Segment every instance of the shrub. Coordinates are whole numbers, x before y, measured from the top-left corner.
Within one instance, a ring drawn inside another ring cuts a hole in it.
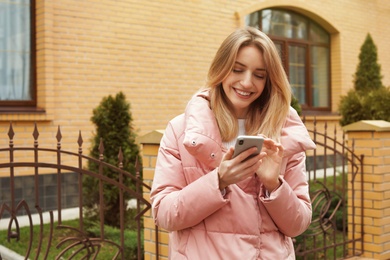
[[[356,72],[354,76],[354,82],[355,90],[360,94],[364,94],[372,90],[378,89],[383,86],[381,81],[382,77],[380,72],[382,67],[377,63],[377,48],[370,34],[367,34],[365,41],[361,47],[359,57],[359,63]]]
[[[298,115],[301,115],[302,111],[302,109],[297,98],[294,97],[296,96],[292,96],[291,101],[291,107],[292,107],[297,111]]]
[[[99,106],[94,109],[91,120],[96,126],[96,133],[92,141],[92,147],[90,153],[91,157],[98,159],[100,154],[99,150],[100,140],[102,140],[104,148],[104,161],[112,165],[118,165],[118,159],[119,149],[122,148],[123,158],[123,170],[135,175],[136,171],[135,167],[135,163],[139,155],[139,150],[138,146],[135,142],[135,135],[131,124],[132,120],[132,116],[130,112],[130,104],[127,102],[124,94],[121,92],[114,97],[110,96],[104,97]],[[92,222],[99,221],[99,185],[99,179],[87,176],[84,176],[83,184],[84,202],[87,223]],[[104,184],[103,188],[104,192],[103,198],[105,207],[104,212],[104,218],[105,224],[115,227],[120,227],[120,210],[119,189],[109,184]],[[131,215],[130,209],[127,209],[127,201],[131,198],[129,194],[125,193],[124,198],[125,220],[125,225],[129,226]],[[103,168],[103,175],[111,179],[119,181],[119,177],[117,172],[107,168]],[[93,172],[99,172],[99,164],[89,162],[88,169]],[[134,190],[134,185],[129,177],[123,179],[124,184]],[[139,167],[140,172],[143,167]]]
[[[386,88],[384,87],[369,93],[365,106],[368,111],[369,109],[370,117],[371,119],[376,120],[382,120],[389,121],[390,123],[390,88],[388,87]]]
[[[340,112],[343,116],[340,121],[341,126],[347,125],[364,119],[368,116],[363,114],[366,111],[364,111],[362,102],[356,91],[352,90],[350,90],[347,94],[346,96],[341,97],[341,99],[339,109]]]
[[[347,95],[341,98],[339,109],[340,112],[343,116],[340,121],[341,126],[347,125],[361,120],[381,120],[390,121],[390,88],[383,87],[375,90],[372,90],[363,96],[359,96],[358,92],[352,90],[347,93]]]
[[[377,61],[377,49],[369,33],[361,47],[361,51],[359,55],[359,63],[354,78],[354,89],[349,91],[346,96],[342,96],[340,100],[339,109],[341,116],[340,123],[342,126],[362,120],[385,120],[389,121],[390,117],[390,89],[383,86],[381,81],[382,77],[380,72],[381,68]]]

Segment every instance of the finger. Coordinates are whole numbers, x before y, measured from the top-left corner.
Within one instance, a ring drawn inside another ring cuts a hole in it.
[[[281,148],[282,152],[284,150],[283,146],[279,143],[271,139],[268,138],[264,140],[263,146],[268,149],[277,152],[275,151],[279,151]]]
[[[243,163],[243,164],[245,168],[240,172],[242,176],[241,180],[242,179],[244,179],[254,174],[259,168],[263,162],[263,159],[265,158],[259,159],[257,159],[258,156],[255,157],[250,159],[244,162]]]
[[[284,146],[283,148],[282,144],[278,143],[275,145],[277,146],[279,150],[284,151]]]
[[[280,144],[277,145],[278,150],[278,154],[279,156],[283,156],[284,151],[284,147]]]
[[[234,152],[234,148],[232,147],[230,147],[226,153],[224,155],[222,159],[222,161],[230,160],[232,157]]]
[[[251,155],[257,151],[258,151],[256,147],[251,147],[253,148],[250,148],[242,152],[233,159],[237,159],[240,163],[241,162],[247,158],[247,157]]]
[[[252,156],[254,157],[248,159],[248,160],[245,161],[248,162],[250,163],[248,165],[257,163],[259,161],[260,161],[268,155],[267,152],[263,151],[260,152],[260,153],[255,156]]]
[[[275,145],[275,141],[269,138],[265,138],[263,143],[263,147],[264,146],[269,149]]]

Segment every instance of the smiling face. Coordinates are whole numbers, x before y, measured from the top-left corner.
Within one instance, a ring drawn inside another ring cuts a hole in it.
[[[237,118],[245,118],[250,105],[253,102],[261,95],[265,87],[266,81],[266,72],[262,54],[258,48],[252,45],[242,47],[238,52],[237,57],[232,70],[222,83],[223,90],[233,106],[234,111]]]

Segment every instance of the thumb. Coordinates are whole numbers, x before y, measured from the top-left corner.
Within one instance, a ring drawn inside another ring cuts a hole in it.
[[[234,152],[234,148],[232,147],[230,147],[226,153],[224,155],[222,159],[222,161],[228,160],[232,159],[232,157]]]

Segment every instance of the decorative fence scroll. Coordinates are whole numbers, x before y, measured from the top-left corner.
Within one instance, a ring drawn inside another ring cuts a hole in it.
[[[96,259],[103,248],[109,246],[112,253],[112,259],[126,259],[123,252],[127,246],[124,242],[125,238],[124,215],[125,208],[123,198],[125,193],[129,193],[136,203],[136,213],[134,219],[137,229],[138,252],[134,259],[143,259],[141,233],[142,235],[142,217],[151,207],[150,203],[143,198],[142,190],[150,191],[150,187],[141,181],[139,170],[139,162],[135,162],[137,172],[136,177],[122,169],[123,155],[120,147],[118,155],[118,167],[104,162],[104,152],[103,142],[100,143],[100,155],[98,159],[93,158],[83,155],[83,140],[80,132],[77,140],[78,152],[64,151],[61,146],[62,134],[59,126],[56,136],[56,148],[42,148],[38,141],[39,133],[36,123],[32,134],[33,138],[33,147],[20,147],[14,145],[14,137],[16,136],[11,123],[8,132],[9,143],[8,147],[0,147],[0,170],[9,172],[9,176],[2,176],[9,179],[9,193],[0,195],[0,223],[8,220],[7,237],[0,239],[17,242],[21,240],[20,225],[21,218],[29,219],[27,221],[30,232],[24,256],[31,259],[47,259],[50,251],[55,247],[60,250],[55,259]],[[99,195],[100,199],[98,207],[104,210],[103,189],[103,184],[115,187],[119,190],[120,206],[120,239],[118,243],[106,238],[103,214],[100,214],[100,235],[96,237],[90,237],[84,229],[83,195],[82,188],[82,179],[85,174],[99,180]],[[69,173],[77,174],[78,178],[76,185],[78,192],[78,227],[63,226],[62,216],[64,209],[62,208],[64,196],[63,178]],[[48,170],[56,178],[56,194],[57,200],[56,207],[48,210],[42,204],[43,199],[42,176],[47,174]],[[18,170],[29,171],[34,180],[32,197],[18,199],[18,188],[22,180],[18,175]],[[109,168],[118,173],[118,178],[114,179],[108,178],[102,174],[104,168]],[[99,165],[99,172],[88,171],[85,166],[88,161]],[[134,184],[135,190],[130,189],[121,182],[125,176],[131,179]],[[61,232],[62,238],[58,244],[52,244],[54,232]],[[48,235],[44,235],[44,224],[49,224]],[[49,220],[45,222],[44,217],[48,212]],[[33,215],[38,216],[38,220],[35,224]],[[38,227],[39,232],[34,231]]]
[[[317,131],[317,122],[314,120],[314,127],[309,132],[317,146],[307,163],[307,171],[313,212],[312,223],[306,232],[295,239],[295,248],[297,259],[341,259],[361,255],[363,251],[363,230],[364,226],[362,213],[356,214],[356,208],[363,208],[363,162],[363,156],[357,156],[354,151],[354,141],[350,140],[352,148],[348,148],[344,132],[341,141],[337,140],[337,131],[335,127],[333,137],[328,135],[327,127],[327,123],[324,124],[324,132]],[[348,208],[352,209],[348,212]]]

